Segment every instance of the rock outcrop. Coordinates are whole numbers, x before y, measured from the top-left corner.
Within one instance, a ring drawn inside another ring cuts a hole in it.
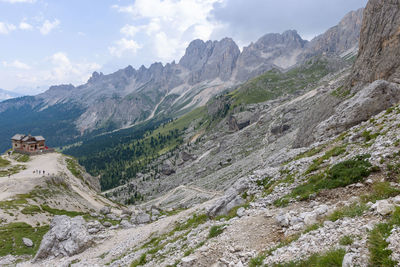
[[[362,26],[360,38],[359,53],[358,57],[352,71],[348,84],[353,87],[358,83],[365,84],[380,79],[391,81],[400,81],[400,50],[400,2],[397,0],[370,0],[367,5],[364,12],[364,18]]]
[[[363,121],[367,120],[372,116],[390,107],[400,101],[400,84],[392,83],[382,80],[378,80],[367,86],[360,91],[353,97],[345,101],[336,107],[334,115],[319,124],[314,133],[315,139],[322,140],[325,138],[341,132]]]
[[[92,245],[93,241],[86,227],[84,219],[80,216],[72,218],[65,215],[55,216],[50,225],[50,230],[44,235],[38,251],[34,259],[34,261],[51,257],[64,256],[71,256],[79,253],[83,251],[87,248]]]
[[[226,191],[225,195],[223,196],[210,207],[209,208],[207,212],[208,216],[213,217],[220,215],[225,215],[233,208],[240,205],[244,204],[245,202],[241,195],[248,187],[247,180],[245,179],[241,179],[236,182],[230,189]]]

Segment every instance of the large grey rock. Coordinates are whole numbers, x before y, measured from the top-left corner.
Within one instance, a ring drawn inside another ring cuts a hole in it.
[[[160,167],[160,169],[161,173],[168,176],[176,172],[175,171],[173,164],[168,160],[166,160]]]
[[[110,213],[111,212],[111,208],[109,206],[105,206],[101,208],[99,212],[100,212],[100,214],[106,215]]]
[[[283,227],[288,227],[290,225],[291,215],[285,212],[283,213],[282,213],[276,216],[275,219],[278,225],[282,226]]]
[[[32,240],[28,238],[24,238],[26,237],[22,238],[22,240],[25,246],[30,247],[32,247],[34,245]]]
[[[85,224],[85,220],[80,216],[72,218],[65,215],[55,216],[50,225],[50,230],[44,235],[38,251],[34,259],[34,261],[51,257],[64,256],[71,256],[82,252],[93,244],[92,238],[88,232]]]
[[[395,206],[392,204],[388,202],[390,201],[384,200],[378,200],[371,208],[375,210],[376,210],[377,213],[383,216],[391,214],[395,209]]]
[[[313,212],[308,212],[310,213],[305,214],[304,219],[304,224],[308,226],[308,225],[312,225],[316,223],[317,223],[317,214]]]
[[[237,216],[240,218],[244,216],[245,214],[245,209],[246,208],[242,207],[238,209],[237,212]]]
[[[122,228],[125,229],[132,228],[133,226],[130,222],[126,220],[122,220],[119,225],[121,229]]]
[[[371,116],[375,115],[400,101],[400,84],[392,83],[382,80],[378,80],[365,87],[353,97],[343,102],[336,107],[334,115],[319,124],[314,132],[314,135],[317,140],[323,140],[327,137],[340,133],[355,125],[359,124],[360,122],[368,120]]]
[[[131,216],[133,212],[131,211],[133,210],[127,209],[122,209],[122,215],[126,215]]]
[[[103,229],[104,229],[104,226],[98,221],[90,221],[92,222],[88,222],[86,226],[88,230],[88,231],[90,234],[94,234],[97,233]]]
[[[249,186],[248,181],[244,178],[239,180],[234,184],[234,185],[225,192],[224,196],[219,199],[210,207],[209,208],[207,212],[208,216],[213,217],[220,215],[225,215],[234,207],[240,205],[244,203],[244,201],[241,197],[241,195]]]
[[[356,255],[353,253],[346,253],[343,259],[342,263],[342,267],[350,267],[354,266],[353,264],[353,260]]]
[[[133,218],[133,220],[132,221],[137,224],[142,224],[149,223],[151,220],[151,218],[149,214],[145,213],[141,213],[137,215]]]

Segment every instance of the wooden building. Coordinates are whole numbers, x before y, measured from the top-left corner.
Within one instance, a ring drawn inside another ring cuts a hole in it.
[[[41,152],[48,149],[45,144],[45,139],[41,136],[34,136],[28,135],[16,134],[11,138],[12,144],[12,149],[17,152],[26,152],[30,153]]]

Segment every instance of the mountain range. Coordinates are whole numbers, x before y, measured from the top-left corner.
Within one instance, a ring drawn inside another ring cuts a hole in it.
[[[95,71],[87,82],[81,86],[65,85],[52,86],[45,92],[35,96],[29,96],[2,102],[0,106],[0,119],[4,126],[0,131],[0,139],[5,141],[17,131],[46,135],[50,145],[57,146],[73,142],[81,137],[127,127],[157,116],[177,117],[199,106],[203,106],[211,97],[236,86],[271,69],[285,71],[313,57],[324,54],[333,57],[352,57],[357,49],[363,9],[359,9],[346,15],[340,23],[323,34],[316,37],[311,41],[303,40],[296,31],[290,30],[280,34],[266,34],[240,51],[236,43],[230,38],[225,38],[219,41],[209,41],[195,40],[190,43],[183,57],[176,63],[175,61],[167,64],[155,63],[148,68],[141,66],[138,70],[130,66],[107,75]],[[0,145],[0,150],[4,150],[9,145],[2,141]]]

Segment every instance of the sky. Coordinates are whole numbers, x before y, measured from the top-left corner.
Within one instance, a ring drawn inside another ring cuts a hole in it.
[[[289,29],[296,29],[302,37],[309,40],[337,24],[347,12],[366,6],[367,0],[0,0],[0,88],[25,94],[36,94],[45,90],[51,85],[64,84],[79,85],[85,83],[95,70],[107,74],[130,65],[137,69],[142,65],[147,67],[154,62],[166,63],[179,60],[183,55],[188,44],[195,39],[210,40],[219,40],[225,37],[232,37],[240,48],[254,42],[264,34],[274,32],[280,33]]]

